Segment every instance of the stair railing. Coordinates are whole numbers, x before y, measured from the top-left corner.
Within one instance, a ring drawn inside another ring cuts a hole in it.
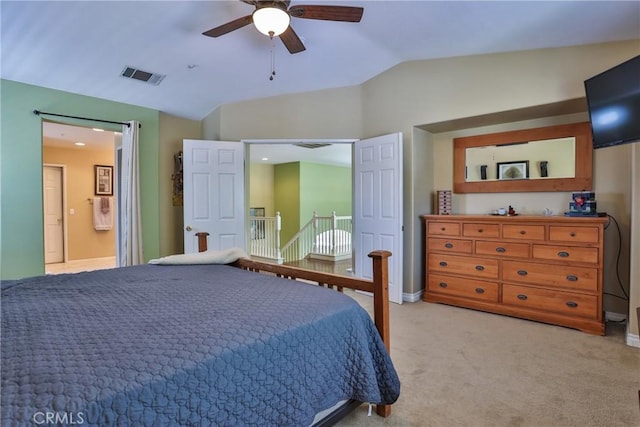
[[[352,216],[338,216],[335,211],[329,216],[318,216],[317,212],[314,212],[312,217],[283,247],[281,253],[285,262],[293,261],[303,259],[310,255],[316,255],[333,257],[342,255],[347,256],[351,256],[351,246]]]
[[[280,212],[276,212],[275,217],[249,216],[250,226],[250,255],[257,257],[276,261],[280,263],[283,262],[280,247],[280,235],[282,222]]]
[[[310,220],[282,247],[280,237],[282,226],[282,219],[279,211],[274,217],[250,216],[250,256],[276,261],[279,263],[299,260],[310,256],[328,259],[334,259],[351,256],[352,216],[338,216],[335,211],[329,216],[320,216],[315,212]]]

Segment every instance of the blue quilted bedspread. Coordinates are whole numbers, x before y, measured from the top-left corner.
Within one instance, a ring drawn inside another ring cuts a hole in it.
[[[400,386],[397,374],[369,315],[350,297],[319,287],[252,273],[226,265],[162,266],[141,266],[2,282],[2,330],[1,335],[2,393],[2,425],[48,425],[42,419],[69,425],[224,426],[308,426],[317,412],[345,399],[391,405],[398,397]]]

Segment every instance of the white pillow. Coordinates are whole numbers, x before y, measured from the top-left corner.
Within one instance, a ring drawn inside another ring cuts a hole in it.
[[[240,248],[235,247],[229,249],[216,251],[212,250],[197,253],[173,255],[151,260],[150,259],[149,264],[161,265],[181,265],[212,264],[227,264],[235,262],[238,258],[248,258],[247,254]]]

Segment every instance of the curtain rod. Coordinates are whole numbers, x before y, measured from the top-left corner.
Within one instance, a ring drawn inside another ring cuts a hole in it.
[[[126,125],[128,128],[130,125],[130,123],[124,122],[111,121],[99,119],[90,118],[75,116],[65,115],[45,112],[37,110],[33,110],[34,114],[39,116],[41,115],[45,115],[61,117],[76,119],[91,121],[106,123],[115,124]],[[139,123],[139,128],[143,127]]]

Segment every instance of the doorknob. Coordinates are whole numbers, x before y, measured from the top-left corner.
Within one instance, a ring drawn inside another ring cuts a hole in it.
[[[189,225],[186,226],[186,231],[192,231],[192,227]]]

